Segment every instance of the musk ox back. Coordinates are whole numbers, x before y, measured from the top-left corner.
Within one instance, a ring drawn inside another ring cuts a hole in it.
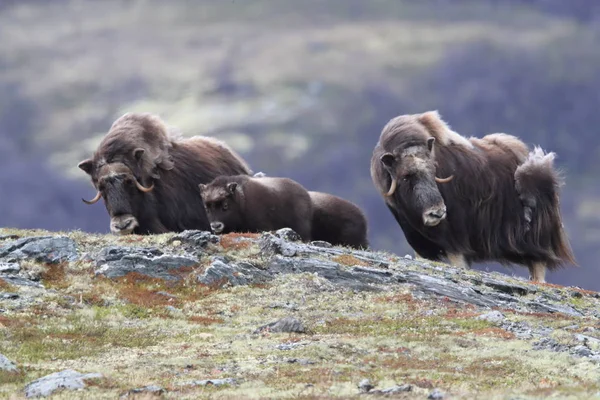
[[[432,260],[445,261],[458,266],[470,266],[472,262],[495,261],[505,264],[512,263],[528,266],[532,281],[545,281],[545,270],[576,263],[562,225],[559,203],[559,188],[562,182],[553,166],[554,153],[545,154],[539,147],[530,152],[524,143],[514,136],[503,134],[492,134],[479,138],[465,138],[450,129],[435,110],[421,114],[401,115],[389,121],[383,129],[371,159],[371,178],[404,233],[407,241],[419,256]]]
[[[300,184],[288,178],[266,177],[253,177],[242,175],[236,176],[220,176],[208,184],[202,184],[198,185],[211,225],[212,230],[216,233],[245,232],[256,232],[271,231],[283,228],[291,228],[300,235],[303,241],[311,240],[312,203],[308,193]]]
[[[328,242],[334,245],[339,245],[365,249],[369,247],[367,236],[368,225],[366,217],[360,208],[354,204],[344,199],[330,194],[312,191],[309,192],[313,206],[312,233],[312,240],[319,240]]]
[[[91,205],[103,198],[111,220],[110,229],[115,234],[149,234],[190,229],[210,230],[210,226],[197,191],[198,184],[209,182],[219,175],[252,174],[248,165],[237,153],[224,143],[213,138],[200,136],[183,139],[170,132],[160,118],[148,113],[127,113],[114,122],[94,153],[92,158],[81,161],[77,166],[89,175],[98,195],[93,200],[84,202]]]

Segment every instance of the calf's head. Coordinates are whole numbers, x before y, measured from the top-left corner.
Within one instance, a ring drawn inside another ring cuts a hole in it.
[[[231,182],[224,179],[218,178],[208,184],[199,184],[199,187],[202,199],[212,231],[217,234],[222,234],[241,231],[243,227],[244,216],[242,210],[240,202],[242,201],[243,195],[241,188],[237,182]]]
[[[91,176],[93,184],[97,190],[96,196],[91,200],[81,199],[87,204],[93,204],[103,198],[107,210],[110,217],[110,229],[112,233],[122,235],[131,234],[139,224],[140,214],[144,205],[144,197],[154,189],[154,183],[147,187],[142,185],[128,166],[121,162],[107,163],[102,162],[96,163],[92,160],[84,160],[77,166]]]
[[[431,137],[413,142],[408,145],[399,147],[390,152],[386,152],[379,159],[392,180],[388,191],[385,196],[390,197],[397,193],[396,200],[403,209],[407,210],[410,214],[420,218],[423,224],[430,227],[436,226],[446,218],[446,206],[437,185],[449,182],[454,177],[442,178],[436,177],[436,164],[433,152],[435,138]]]

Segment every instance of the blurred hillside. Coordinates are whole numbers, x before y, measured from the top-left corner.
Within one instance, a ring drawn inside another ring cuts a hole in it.
[[[437,109],[456,131],[468,136],[504,131],[558,153],[558,162],[567,179],[562,202],[566,225],[581,268],[549,275],[550,281],[600,290],[598,258],[600,254],[600,191],[594,179],[600,167],[600,139],[596,132],[600,122],[600,57],[599,6],[595,0],[564,1],[486,0],[460,1],[358,0],[200,1],[114,0],[65,0],[57,1],[4,1],[0,7],[0,182],[0,226],[108,232],[108,221],[103,205],[85,206],[79,199],[94,194],[85,174],[76,168],[77,162],[89,155],[115,118],[128,111],[155,111],[187,135],[206,134],[224,139],[244,155],[255,171],[294,178],[310,189],[328,191],[358,203],[369,216],[371,246],[401,254],[412,253],[401,231],[370,182],[369,169],[370,155],[385,122],[399,114]]]

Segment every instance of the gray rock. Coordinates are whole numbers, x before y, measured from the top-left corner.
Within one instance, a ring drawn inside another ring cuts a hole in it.
[[[302,365],[310,365],[315,364],[315,362],[311,360],[302,358],[298,359],[299,358],[290,358],[286,361],[291,364],[292,364],[296,363]]]
[[[21,269],[18,263],[14,263],[0,262],[0,274],[17,274],[20,270]]]
[[[500,312],[495,310],[481,315],[476,318],[479,320],[484,320],[494,324],[500,324],[505,320],[505,316]]]
[[[198,380],[190,381],[183,384],[183,385],[188,386],[206,386],[210,385],[217,386],[229,385],[233,385],[237,383],[236,379],[232,378],[225,378],[223,379],[218,379]]]
[[[330,248],[334,246],[330,243],[325,241],[310,241],[311,245],[314,246],[322,248]]]
[[[151,385],[143,387],[132,389],[128,391],[128,392],[121,396],[121,398],[125,398],[131,396],[129,395],[134,395],[138,394],[147,393],[155,395],[160,395],[165,393],[166,391],[165,389],[157,385]]]
[[[293,317],[289,316],[279,320],[265,325],[258,328],[254,333],[259,333],[265,331],[277,333],[306,333],[306,329],[301,321]]]
[[[17,299],[21,296],[17,293],[0,293],[0,297],[1,299],[5,299],[12,300]]]
[[[301,241],[301,237],[298,233],[293,230],[289,228],[283,228],[276,231],[275,232],[275,236],[279,238],[283,239],[287,241],[297,242]]]
[[[249,263],[228,264],[218,259],[215,259],[202,275],[197,278],[198,282],[208,285],[221,285],[228,283],[234,286],[245,285],[252,283],[263,283],[273,279],[267,272],[256,267]]]
[[[191,245],[195,247],[204,248],[210,244],[218,244],[220,240],[219,236],[215,235],[208,231],[192,230],[187,230],[179,233],[169,240],[169,243],[172,243],[176,241],[179,241],[184,244]]]
[[[86,387],[85,379],[102,378],[102,374],[96,373],[82,374],[73,370],[65,370],[60,372],[54,373],[38,379],[28,384],[25,388],[25,393],[26,397],[39,397],[48,396],[58,390],[63,389],[71,390],[82,389]]]
[[[267,232],[262,234],[259,243],[260,249],[262,254],[266,256],[270,256],[278,254],[288,257],[293,257],[298,252],[299,248],[295,243],[291,243],[282,238]]]
[[[299,342],[295,342],[293,343],[285,343],[277,345],[276,347],[278,350],[287,351],[292,350],[299,347],[306,346],[306,343]]]
[[[560,344],[555,340],[549,337],[545,337],[534,343],[533,344],[533,350],[548,350],[558,352],[568,351],[570,346]]]
[[[581,357],[588,357],[594,355],[592,351],[587,347],[583,345],[579,345],[574,347],[573,346],[572,353]]]
[[[19,371],[18,370],[15,364],[10,360],[6,357],[4,355],[0,354],[0,371],[15,372]]]
[[[440,400],[445,398],[445,397],[444,393],[441,390],[436,388],[428,395],[427,399],[434,400]]]
[[[591,336],[580,334],[575,334],[574,336],[576,340],[577,340],[588,346],[592,346],[592,348],[600,348],[600,339]]]
[[[40,237],[29,237],[10,242],[0,247],[0,259],[12,262],[24,259],[32,259],[39,262],[50,263],[57,263],[77,260],[78,256],[76,243],[71,239],[65,236],[44,236]]]
[[[367,393],[373,389],[374,387],[369,379],[363,379],[363,380],[359,382],[358,386],[359,390],[363,393]]]
[[[371,390],[368,394],[386,396],[400,393],[405,392],[409,392],[413,389],[412,385],[408,384],[404,384],[402,385],[397,385],[389,388],[378,390]]]
[[[95,259],[97,267],[95,273],[104,275],[109,278],[113,278],[123,276],[131,272],[137,272],[151,277],[169,280],[176,280],[181,278],[174,272],[183,267],[194,267],[198,265],[199,260],[191,256],[182,256],[166,254],[155,248],[133,248],[113,246],[103,249]]]
[[[8,274],[0,274],[0,278],[7,283],[12,285],[19,286],[25,286],[32,287],[43,288],[43,285],[30,279],[25,278],[17,275]]]

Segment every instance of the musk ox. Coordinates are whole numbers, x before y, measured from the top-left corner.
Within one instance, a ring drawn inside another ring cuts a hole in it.
[[[340,245],[358,248],[368,248],[367,231],[368,226],[366,217],[360,208],[351,202],[336,196],[322,192],[308,191],[313,207],[312,230],[312,240],[319,240],[328,242],[334,245]]]
[[[213,232],[218,234],[236,232],[249,232],[253,233],[276,230],[283,228],[290,228],[299,234],[303,241],[311,241],[311,233],[312,203],[309,195],[302,185],[288,178],[270,177],[253,177],[245,175],[223,176],[218,177],[208,184],[199,184],[198,186]]]
[[[249,166],[239,155],[224,143],[211,137],[197,136],[189,138],[181,138],[169,131],[159,117],[148,113],[127,113],[115,121],[91,158],[80,162],[77,166],[89,175],[97,193],[91,201],[83,200],[86,204],[93,204],[103,198],[110,218],[110,231],[116,234],[152,234],[191,229],[210,230],[210,225],[197,192],[198,184],[209,182],[220,175],[252,174]]]
[[[526,145],[516,137],[502,133],[490,134],[481,138],[466,138],[451,130],[435,110],[420,114],[403,115],[393,118],[385,125],[372,155],[370,172],[373,182],[402,230],[409,244],[421,258],[448,262],[457,266],[469,267],[473,262],[496,261],[505,264],[519,264],[528,266],[531,280],[545,283],[545,272],[567,264],[577,265],[562,224],[559,203],[559,191],[562,181],[553,165],[555,153],[545,153],[537,146],[531,152]]]

